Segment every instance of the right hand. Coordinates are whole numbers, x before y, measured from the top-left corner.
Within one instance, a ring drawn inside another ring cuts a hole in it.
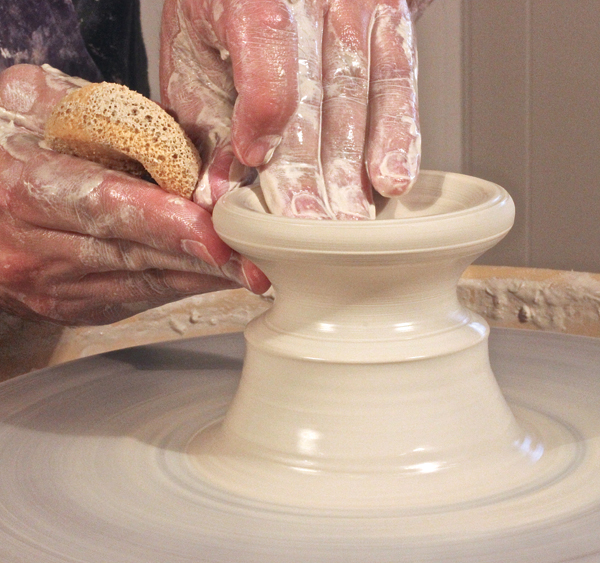
[[[69,91],[82,85],[82,81],[33,65],[16,65],[0,73],[0,308],[26,318],[47,320],[64,324],[102,324],[116,321],[146,309],[191,295],[222,289],[244,286],[258,293],[266,291],[270,283],[255,266],[232,251],[216,236],[209,213],[192,202],[165,192],[154,185],[81,159],[56,153],[45,148],[42,142],[44,124],[55,104]]]
[[[203,152],[203,176],[194,199],[208,210],[225,192],[247,181],[250,167],[259,168],[261,188],[272,214],[308,218],[366,219],[374,215],[373,189],[387,197],[403,194],[412,187],[419,169],[420,143],[416,89],[416,46],[413,30],[414,20],[431,0],[165,0],[161,38],[161,94],[164,102]]]

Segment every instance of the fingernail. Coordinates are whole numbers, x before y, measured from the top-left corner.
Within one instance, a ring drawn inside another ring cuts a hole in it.
[[[386,154],[380,166],[381,175],[398,180],[406,180],[410,179],[410,172],[407,165],[407,154],[403,151],[393,151]]]
[[[181,246],[184,252],[196,258],[198,258],[210,265],[215,267],[219,267],[218,263],[210,253],[205,245],[197,241],[191,240],[181,240]]]
[[[268,290],[271,284],[263,272],[246,258],[234,253],[229,261],[221,269],[226,278],[234,281],[243,287],[257,294],[261,294]]]
[[[384,158],[379,168],[380,176],[380,181],[382,181],[385,193],[379,190],[382,195],[391,196],[397,196],[408,191],[415,181],[419,171],[420,155],[417,151],[411,150],[407,152],[399,150],[387,153]]]
[[[268,163],[271,159],[276,149],[282,141],[282,137],[278,135],[268,135],[260,138],[256,141],[253,144],[246,153],[246,165],[254,167],[261,166]]]
[[[255,294],[263,294],[271,287],[271,283],[263,272],[255,265],[247,259],[242,258],[242,270],[247,283],[246,287]]]

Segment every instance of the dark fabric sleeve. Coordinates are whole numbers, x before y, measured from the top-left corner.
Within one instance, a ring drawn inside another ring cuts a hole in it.
[[[91,81],[108,81],[124,84],[148,97],[149,91],[146,54],[142,36],[139,0],[0,0],[0,70],[17,63],[49,64],[68,74],[81,77]]]
[[[141,29],[139,0],[73,0],[80,24],[81,34],[90,55],[107,81],[124,84],[149,97],[149,88],[147,72],[147,59]]]
[[[84,45],[79,29],[79,22],[73,7],[71,0],[0,0],[0,70],[19,63],[43,64],[47,63],[70,75],[79,76],[91,81],[100,81],[103,77]]]

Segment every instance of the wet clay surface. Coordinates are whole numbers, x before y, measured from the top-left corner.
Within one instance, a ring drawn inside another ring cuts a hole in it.
[[[255,296],[244,290],[227,290],[190,298],[145,312],[123,321],[106,326],[66,328],[48,323],[36,323],[22,320],[4,313],[0,314],[0,379],[4,379],[39,368],[106,351],[144,344],[212,334],[242,331],[247,322],[271,306],[271,298]],[[592,336],[600,336],[600,274],[506,267],[471,266],[460,281],[458,290],[461,301],[486,319],[492,326],[515,327]]]
[[[483,316],[492,326],[507,327],[517,327],[600,337],[600,274],[521,268],[476,266],[468,269],[459,285],[459,297],[470,308]]]

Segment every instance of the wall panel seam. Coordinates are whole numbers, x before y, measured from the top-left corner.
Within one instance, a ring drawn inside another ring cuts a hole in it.
[[[531,215],[531,153],[532,131],[532,50],[532,8],[531,4],[532,0],[526,0],[525,5],[525,109],[525,196],[525,208],[523,211],[525,215],[524,227],[525,243],[525,262],[527,266],[532,266]]]
[[[465,173],[471,173],[471,162],[472,156],[471,152],[472,134],[472,118],[470,105],[471,87],[471,79],[470,75],[472,64],[471,66],[470,19],[470,7],[469,0],[462,0],[461,5],[462,56],[462,115],[463,119],[462,136],[462,160],[461,171]]]

